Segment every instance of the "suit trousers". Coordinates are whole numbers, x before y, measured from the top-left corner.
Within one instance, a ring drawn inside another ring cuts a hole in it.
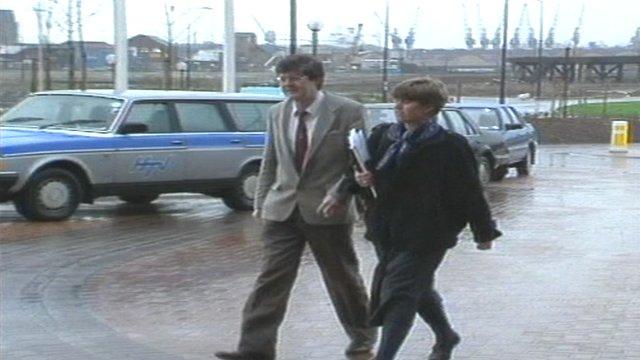
[[[286,221],[281,222],[267,221],[264,226],[262,237],[264,244],[263,267],[243,310],[240,340],[238,348],[240,352],[260,354],[266,358],[275,358],[275,352],[278,329],[283,320],[292,288],[296,278],[304,247],[308,244],[320,270],[339,320],[352,341],[369,340],[376,332],[368,326],[368,301],[366,289],[359,271],[359,264],[351,239],[351,224],[327,225],[312,225],[304,222],[297,208]]]
[[[377,290],[381,292],[372,296],[381,299],[377,312],[377,317],[381,319],[383,328],[381,340],[376,360],[389,360],[394,359],[412,326],[417,313],[430,326],[436,337],[436,341],[440,342],[453,331],[442,305],[442,299],[433,286],[435,273],[445,255],[446,250],[439,250],[425,254],[406,251],[384,253],[376,271],[376,275],[382,278],[374,280],[380,284]]]

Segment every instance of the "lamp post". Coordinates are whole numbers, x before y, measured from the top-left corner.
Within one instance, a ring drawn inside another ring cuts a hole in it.
[[[312,32],[312,53],[315,58],[317,56],[318,40],[318,32],[322,29],[323,25],[321,22],[317,21],[312,21],[307,24],[307,26]]]
[[[290,51],[289,49],[290,54],[295,54],[297,46],[297,4],[296,0],[290,0]]]
[[[537,75],[536,98],[540,100],[541,94],[542,82],[542,78],[544,75],[542,60],[543,44],[543,0],[538,0],[540,5],[539,31],[538,52],[537,57],[538,55],[538,68]]]

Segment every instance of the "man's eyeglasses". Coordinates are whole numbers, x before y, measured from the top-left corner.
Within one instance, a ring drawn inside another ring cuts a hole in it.
[[[276,77],[277,81],[281,83],[284,83],[288,81],[291,82],[297,82],[301,80],[307,76],[304,75],[296,76],[280,75]]]

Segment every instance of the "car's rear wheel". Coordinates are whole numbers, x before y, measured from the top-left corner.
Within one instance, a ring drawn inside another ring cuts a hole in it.
[[[71,216],[78,206],[82,197],[82,187],[80,182],[74,174],[66,170],[58,168],[49,168],[36,173],[14,200],[14,204],[17,211],[28,219],[42,221],[56,221],[63,220]]]
[[[479,179],[482,184],[487,184],[491,179],[492,168],[491,161],[487,156],[483,156],[480,160],[478,165],[478,169]]]
[[[257,184],[259,169],[258,165],[252,165],[245,167],[237,179],[233,187],[224,194],[223,198],[223,202],[229,207],[235,210],[240,210],[245,211],[253,209],[254,196]]]
[[[501,181],[507,175],[508,171],[508,167],[506,166],[499,166],[491,171],[491,180],[494,181]]]
[[[138,205],[142,205],[151,203],[159,197],[159,194],[142,194],[138,195],[124,195],[118,196],[121,200],[131,204]]]
[[[527,176],[531,174],[532,168],[532,158],[531,153],[528,152],[524,159],[517,163],[515,167],[517,172],[518,176]]]

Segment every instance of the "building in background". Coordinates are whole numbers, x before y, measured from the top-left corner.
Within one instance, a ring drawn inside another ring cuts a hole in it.
[[[0,10],[0,45],[14,45],[18,43],[18,24],[15,19],[14,12],[11,10]]]

